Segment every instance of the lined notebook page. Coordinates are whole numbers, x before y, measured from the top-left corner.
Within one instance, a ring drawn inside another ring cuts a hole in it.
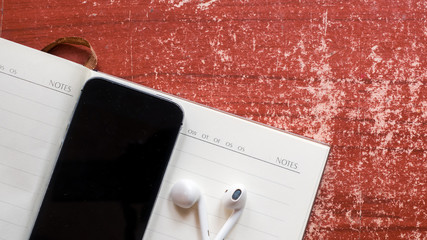
[[[8,240],[27,239],[41,200],[53,166],[60,148],[60,144],[62,139],[84,79],[88,72],[85,68],[61,59],[0,39],[0,178],[0,239]],[[24,61],[26,57],[33,59],[30,63]]]
[[[236,183],[242,183],[246,185],[248,192],[246,207],[237,225],[227,239],[249,239],[258,240],[301,239],[304,233],[305,228],[328,153],[329,148],[325,146],[255,124],[215,112],[208,111],[195,106],[189,106],[184,110],[187,115],[187,120],[181,134],[165,181],[149,226],[148,234],[145,239],[165,240],[182,239],[201,239],[195,207],[190,211],[175,207],[170,198],[169,193],[174,183],[183,178],[191,179],[198,183],[203,193],[206,197],[208,208],[211,238],[216,235],[230,214],[221,204],[221,198],[227,186]],[[204,111],[203,118],[199,118],[198,111]]]
[[[230,214],[221,204],[221,198],[227,186],[237,183],[242,183],[246,185],[248,192],[247,205],[237,225],[226,239],[269,240],[302,239],[329,152],[329,146],[271,128],[221,112],[214,110],[171,96],[165,96],[174,100],[183,108],[185,119],[154,209],[144,239],[149,240],[178,240],[201,239],[200,228],[197,217],[197,207],[187,210],[176,207],[171,201],[169,193],[174,183],[183,178],[195,181],[206,198],[211,237],[214,238]],[[137,86],[145,91],[163,95],[152,90]],[[96,72],[96,76],[110,77]]]
[[[180,99],[166,95],[181,105],[185,114],[184,123],[144,238],[148,240],[200,239],[200,228],[198,224],[196,207],[189,211],[177,208],[170,200],[169,192],[174,183],[182,178],[192,179],[199,184],[206,198],[212,240],[231,213],[221,206],[220,199],[226,186],[239,182],[245,184],[248,191],[247,204],[241,219],[226,239],[301,239],[307,222],[329,151],[329,147],[297,136],[279,131]],[[2,39],[0,41],[0,240],[18,239],[27,239],[38,211],[72,111],[81,88],[85,80],[92,76],[99,76],[115,80],[154,94],[164,94],[97,72],[92,72],[81,66]]]

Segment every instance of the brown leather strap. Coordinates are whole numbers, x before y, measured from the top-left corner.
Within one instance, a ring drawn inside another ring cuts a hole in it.
[[[87,47],[90,49],[91,54],[90,56],[84,65],[86,67],[93,70],[97,65],[97,56],[94,50],[90,44],[86,39],[79,37],[63,37],[65,38],[60,38],[49,44],[41,50],[48,53],[53,49],[59,45],[64,44],[68,44],[79,45]]]

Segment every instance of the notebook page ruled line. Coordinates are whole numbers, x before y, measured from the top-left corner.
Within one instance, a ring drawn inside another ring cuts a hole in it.
[[[29,169],[22,171],[18,170],[23,164],[14,165],[13,160],[26,155],[33,159],[38,159],[40,163],[47,160],[58,147],[59,143],[54,139],[57,139],[60,126],[65,124],[57,120],[65,118],[64,112],[47,107],[47,103],[41,104],[37,102],[32,102],[29,97],[20,97],[16,94],[12,95],[2,92],[0,95],[0,114],[1,118],[0,123],[0,143],[2,154],[0,161],[0,181],[6,184],[30,191],[36,191],[34,184],[22,184],[26,181],[35,176],[22,176],[28,172],[35,173],[42,169],[38,168],[33,170]],[[25,89],[24,83],[29,85],[30,81],[20,82],[15,79],[23,79],[9,74],[1,74],[0,89],[6,89],[16,87]],[[56,96],[52,96],[51,92],[59,93],[46,88],[34,95],[39,95],[48,96],[48,100],[54,101]],[[33,96],[29,92],[27,96]]]
[[[209,179],[210,185],[213,182],[220,183],[222,187],[223,186],[227,186],[229,183],[222,182],[206,176],[184,168],[174,166],[174,171],[178,173],[175,175],[183,176],[200,179]],[[258,198],[262,199],[262,201],[266,202],[267,200],[270,205],[275,204],[283,206],[288,206],[292,205],[288,202],[271,197],[267,194],[253,191],[249,194],[253,195]],[[277,190],[278,195],[279,194],[290,194],[285,192],[287,191],[282,190]],[[277,219],[279,220],[283,220],[283,219],[277,216],[275,217],[274,214],[272,214],[268,215]],[[259,184],[264,184],[269,183],[266,181],[264,181]],[[168,181],[172,183],[172,180],[166,180]],[[175,181],[179,180],[177,179],[178,180],[173,180]],[[210,196],[213,197],[213,195]]]
[[[264,203],[266,205],[271,209],[282,209],[286,208],[291,207],[289,203],[276,199],[260,194],[253,190],[247,192],[251,196],[251,200]],[[276,211],[269,211],[269,209],[264,209],[264,207],[256,208],[246,207],[245,209],[266,217],[270,219],[274,219],[281,222],[286,222],[287,220],[283,218],[283,216]],[[221,203],[222,191],[218,191],[216,196],[210,192],[205,192],[204,195],[211,200],[209,201],[219,206]],[[160,193],[159,198],[171,201],[167,193]],[[176,181],[167,180],[168,184],[172,189],[172,186]],[[225,217],[220,215],[216,215],[213,211],[211,214],[219,218],[225,219]],[[227,186],[227,184],[218,184],[218,188],[222,187]]]
[[[6,123],[5,121],[2,121],[3,126],[0,126],[0,130],[8,132],[12,134],[22,135],[20,136],[31,138],[37,141],[39,141],[43,142],[47,144],[55,145],[58,143],[51,142],[49,138],[46,138],[46,135],[44,135],[40,134],[40,136],[36,135],[29,135],[24,127],[28,127],[26,126],[22,126],[19,130],[17,129],[13,129],[14,125],[16,125],[16,122],[14,122],[9,119],[10,121]],[[3,116],[7,114],[1,114]],[[40,132],[43,132],[43,130],[40,130]],[[1,108],[0,111],[1,113]]]
[[[59,62],[56,69],[50,69],[46,72],[39,62],[47,56],[42,56],[36,61],[29,60],[29,65],[15,59],[13,54],[6,49],[5,55],[0,56],[0,193],[0,237],[7,240],[16,239],[25,239],[37,212],[36,208],[43,193],[39,191],[44,188],[56,157],[59,151],[60,145],[76,99],[84,82],[80,77],[86,74],[80,66],[63,66]]]
[[[73,110],[81,89],[92,72],[83,66],[68,61],[0,38],[0,178],[0,200],[0,239],[11,240],[23,240],[28,239],[40,205],[63,138]]]
[[[1,234],[0,239],[3,240],[8,240],[25,239],[24,236],[24,234],[22,230],[25,227],[23,226],[18,226],[14,224],[8,222],[2,221],[0,218],[0,230]]]
[[[38,140],[37,138],[25,136],[28,134],[20,134],[13,132],[5,130],[2,128],[0,128],[0,134],[3,136],[0,140],[0,146],[34,157],[42,160],[46,160],[46,157],[51,150],[49,149],[53,147],[59,146],[59,142],[54,143],[50,143],[45,141]],[[36,132],[38,125],[33,123],[34,128]],[[50,134],[47,131],[46,134]]]
[[[242,229],[240,230],[246,232],[247,234],[254,235],[262,236],[262,238],[256,238],[259,239],[267,240],[272,240],[274,239],[279,240],[280,238],[279,236],[272,234],[269,232],[263,231],[262,228],[254,228],[253,226],[247,225],[240,223],[236,224]],[[200,231],[199,227],[197,225],[193,225],[186,223],[184,223],[185,227],[188,228],[187,232],[190,231],[196,232]],[[180,223],[180,220],[174,219],[167,215],[162,215],[158,213],[154,213],[154,215],[156,215],[161,218],[163,218],[175,223]],[[156,229],[150,228],[150,230],[156,232],[160,234],[165,234],[165,232],[157,231]],[[180,238],[174,237],[172,238],[181,240],[183,239],[187,239],[186,236],[184,237],[178,237]],[[210,231],[211,235],[216,234],[218,233],[211,230]],[[228,237],[226,238],[230,240],[233,239],[237,239],[232,237]],[[240,235],[238,239],[242,239]],[[167,236],[171,237],[173,236],[168,235]]]
[[[253,221],[252,225],[254,229],[268,229],[275,226],[263,226],[268,222],[283,223],[287,221],[283,216],[282,212],[286,212],[291,206],[291,203],[277,197],[278,196],[285,196],[292,195],[294,190],[283,184],[278,184],[272,180],[266,178],[266,176],[257,176],[247,172],[232,165],[226,165],[220,162],[225,157],[217,152],[212,152],[212,149],[204,148],[204,151],[212,153],[214,160],[217,155],[217,161],[206,161],[204,157],[198,156],[192,153],[188,153],[178,149],[180,160],[173,167],[174,175],[166,180],[171,186],[177,181],[182,178],[188,178],[192,179],[201,185],[204,190],[204,195],[208,198],[207,202],[215,206],[221,206],[221,198],[224,190],[227,185],[240,181],[245,183],[247,187],[248,195],[250,195],[244,214],[252,216]],[[217,215],[217,211],[213,211],[209,214],[217,219],[213,220],[219,222],[224,222],[228,216],[224,215]],[[244,162],[246,157],[244,156],[236,162]],[[191,144],[200,150],[201,146]],[[252,160],[256,165],[261,163]],[[226,151],[220,147],[218,151]],[[265,186],[274,186],[271,188],[265,188]],[[233,155],[228,155],[229,158],[233,158]],[[250,169],[257,169],[256,166]],[[274,192],[270,191],[274,188]],[[161,195],[166,198],[168,196]]]
[[[149,227],[145,238],[158,240],[160,238],[149,237],[154,232],[158,234],[164,234],[177,240],[200,239],[200,228],[198,224],[197,211],[195,207],[185,210],[188,214],[181,215],[173,218],[169,212],[156,212],[151,216],[157,220],[156,226],[161,224],[162,228],[153,227]],[[279,240],[280,237],[269,232],[265,231],[265,227],[261,223],[257,225],[249,225],[239,221],[233,229],[238,229],[238,234],[231,234],[226,238],[228,239],[250,239],[250,235],[253,239],[274,240]],[[211,236],[215,236],[218,232],[222,225],[219,226],[211,223],[213,223],[217,217],[213,215],[209,215],[210,231],[209,230]],[[174,203],[160,199],[159,204],[162,208],[166,208]],[[174,209],[169,207],[170,211],[181,211]],[[173,232],[174,236],[167,235],[169,232]]]
[[[28,175],[27,173],[11,168],[5,167],[7,166],[2,166],[1,173],[0,184],[2,184],[13,188],[18,190],[27,192],[31,194],[35,193],[35,184],[39,179],[40,181],[40,177],[32,175]],[[2,186],[2,190],[4,190],[4,186]]]
[[[179,178],[175,179],[171,179],[171,181],[178,181],[181,176],[186,176],[194,178],[201,179],[208,184],[216,184],[225,186],[234,182],[234,179],[241,179],[251,183],[251,186],[259,188],[259,190],[254,193],[266,199],[270,199],[285,205],[290,205],[290,203],[280,200],[271,197],[270,193],[263,189],[263,186],[267,185],[274,187],[276,195],[287,195],[293,193],[294,190],[283,184],[279,184],[273,180],[268,179],[264,176],[257,176],[252,173],[230,166],[225,165],[220,163],[218,164],[214,162],[206,161],[204,159],[185,152],[181,151],[184,160],[179,162],[179,165],[174,165],[174,170]],[[215,179],[215,171],[219,177]]]
[[[25,227],[26,223],[27,223],[27,219],[31,214],[31,209],[22,207],[21,204],[23,203],[12,203],[4,201],[0,201],[0,211],[4,214],[0,220],[2,222],[7,223],[20,228]],[[11,192],[7,192],[7,193],[12,194],[14,194],[13,189]],[[16,205],[19,204],[21,205]]]
[[[30,153],[23,151],[20,150],[16,148],[8,146],[11,144],[1,144],[1,141],[0,144],[1,152],[6,152],[3,150],[9,150],[15,153],[19,153],[23,155],[25,155],[32,158],[42,161],[46,161],[46,159],[42,157],[34,155]],[[0,161],[6,159],[5,157],[3,158],[1,158]],[[19,168],[18,166],[17,168]]]
[[[37,103],[41,105],[43,105],[49,108],[51,108],[60,112],[62,112],[66,113],[66,111],[65,110],[55,106],[49,105],[51,104],[46,104],[43,102],[32,99],[22,95],[13,93],[14,92],[7,91],[3,89],[0,89],[0,92],[2,92],[9,95],[16,96],[16,97],[24,99],[32,102]]]
[[[148,229],[148,234],[152,234],[149,232],[154,232],[158,234],[166,234],[166,236],[179,240],[196,239],[200,239],[199,235],[200,229],[197,222],[197,218],[195,214],[188,214],[185,219],[173,218],[167,213],[159,213],[157,212],[152,214],[162,222],[157,223],[163,225],[161,229],[150,227]],[[238,238],[234,237],[230,235],[227,239],[243,239],[249,239],[249,237],[244,237],[245,235],[255,237],[254,239],[273,240],[279,240],[280,237],[269,232],[264,231],[261,225],[257,228],[253,226],[247,225],[240,222],[234,228],[240,228]],[[172,229],[179,225],[179,231],[172,231],[175,235],[173,236],[169,235],[167,231],[161,230],[163,229]],[[212,225],[209,232],[211,236],[215,236],[218,232],[213,230]],[[160,238],[151,238],[147,235],[147,239],[153,239],[157,240]],[[212,220],[212,215],[209,215],[210,219],[208,220]],[[194,211],[196,211],[193,207]],[[218,227],[215,228],[219,229]]]
[[[36,96],[32,99],[28,97],[20,97],[25,94],[29,94],[25,90],[26,85],[19,84],[19,85],[12,81],[5,81],[3,78],[0,86],[3,88],[8,88],[19,87],[22,92],[22,95],[14,94],[10,94],[5,91],[0,91],[0,98],[8,100],[0,103],[0,109],[4,112],[10,115],[15,115],[16,118],[25,118],[29,120],[35,121],[48,126],[53,127],[58,127],[60,126],[54,117],[58,115],[58,114],[65,115],[68,113],[58,109],[54,106],[55,102],[56,94],[48,91],[47,93],[49,97],[45,103],[37,101],[40,96]]]
[[[0,111],[4,112],[2,114],[2,115],[7,114],[11,115],[15,115],[15,117],[23,118],[36,122],[40,122],[38,123],[43,124],[52,127],[56,128],[59,126],[56,126],[51,123],[47,121],[43,121],[42,119],[38,119],[34,118],[29,115],[24,115],[18,112],[10,110],[6,108],[3,108],[0,104]],[[0,97],[4,98],[1,95],[0,96]],[[5,103],[4,105],[6,105]],[[40,117],[42,117],[41,115]]]
[[[12,206],[9,204],[7,204],[0,202],[0,210],[3,214],[1,219],[0,220],[3,222],[11,224],[17,227],[24,227],[27,223],[27,219],[31,212],[30,210],[20,208]]]
[[[246,207],[244,211],[245,211],[245,215],[255,218],[259,219],[256,224],[248,224],[248,222],[243,221],[239,222],[239,225],[244,227],[249,228],[256,232],[268,235],[272,237],[276,238],[279,237],[269,232],[265,231],[265,229],[269,229],[269,226],[263,226],[268,224],[272,220],[285,224],[288,222],[282,218],[276,217],[254,209],[255,208]],[[196,230],[199,226],[196,224],[197,220],[192,221],[188,222],[182,222],[182,219],[178,216],[172,215],[168,212],[156,212],[155,214],[169,219],[178,223],[181,223],[195,228]],[[223,215],[209,210],[209,217],[219,219],[225,222],[229,215]],[[219,200],[218,196],[206,195],[206,198],[209,203],[214,203],[220,205],[221,198]],[[167,196],[160,195],[159,198],[162,202],[162,204],[173,206],[172,200]],[[252,196],[253,192],[247,193]],[[212,234],[217,232],[211,230]],[[172,187],[172,183],[170,187]],[[189,223],[192,222],[193,224]]]
[[[155,226],[166,228],[177,229],[177,239],[197,239],[199,230],[198,221],[196,215],[189,214],[185,215],[180,214],[181,210],[176,208],[170,199],[169,192],[175,182],[183,178],[190,178],[199,184],[208,205],[208,217],[211,224],[211,232],[214,236],[220,229],[231,212],[224,210],[221,204],[222,195],[226,186],[237,181],[245,183],[248,191],[248,201],[242,216],[228,239],[233,239],[233,235],[249,239],[280,239],[280,234],[291,219],[286,218],[283,213],[289,212],[292,207],[292,198],[288,201],[286,196],[292,196],[296,190],[293,186],[283,181],[282,176],[285,174],[298,176],[300,174],[260,160],[248,153],[249,149],[245,149],[246,153],[242,153],[237,150],[238,146],[234,145],[236,149],[232,149],[189,135],[183,130],[176,147],[173,158],[177,160],[171,163],[171,172],[164,180],[164,186],[158,197],[159,210],[154,213],[156,223],[152,229],[157,237],[163,231]],[[183,227],[188,229],[184,232]],[[243,150],[243,146],[239,148]]]
[[[147,237],[148,239],[165,240],[179,240],[179,238],[175,237],[171,231],[171,233],[161,232],[163,231],[158,231],[155,229],[151,228],[147,228],[147,233],[145,234],[149,235]],[[190,231],[196,231],[196,229],[194,229]]]
[[[209,144],[214,145],[221,148],[225,149],[229,151],[235,152],[235,153],[243,155],[268,164],[276,166],[295,173],[300,174],[300,172],[293,169],[287,168],[286,167],[277,165],[271,162],[270,162],[258,157],[243,153],[243,152],[236,150],[234,150],[226,146],[224,146],[214,143],[216,142],[212,142],[196,137],[196,136],[181,132],[182,135],[193,138],[206,143]]]
[[[273,180],[265,178],[265,177],[258,175],[260,174],[256,174],[246,171],[245,171],[240,168],[234,167],[230,165],[227,165],[211,159],[205,158],[207,157],[200,156],[190,152],[184,151],[186,150],[176,148],[176,151],[179,151],[186,154],[191,155],[200,159],[204,159],[204,160],[216,165],[224,167],[227,169],[232,169],[236,171],[241,171],[239,172],[245,173],[261,180],[269,182],[269,184],[273,183],[281,187],[287,188],[291,190],[295,190],[296,189],[292,186],[288,185],[281,182],[277,182]],[[183,170],[190,172],[191,171],[187,168],[182,168],[176,165],[173,166],[176,168],[180,168]],[[220,181],[216,178],[212,177],[212,179],[215,179],[216,181]],[[250,155],[244,154],[242,155],[246,156]],[[193,174],[197,174],[199,173],[193,172]],[[232,150],[231,150],[229,151],[236,152]],[[278,167],[282,168],[279,166],[278,166]]]
[[[268,208],[260,207],[262,208],[253,208],[249,210],[253,212],[267,217],[276,221],[283,222],[287,222],[279,212],[275,211],[275,209],[281,209],[291,207],[291,203],[275,198],[274,198],[267,194],[254,191],[248,191],[248,194],[250,194],[252,199],[256,199],[256,201],[264,203],[264,206],[268,206]],[[174,171],[178,173],[175,175],[181,176],[185,176],[185,178],[198,179],[204,178],[212,181],[221,182],[221,186],[227,186],[229,183],[222,182],[209,177],[204,176],[193,171],[188,170],[183,168],[174,166]],[[220,199],[216,196],[209,194],[205,194],[206,196],[216,200],[217,204],[220,204]],[[279,193],[284,191],[277,190],[277,194],[288,194],[290,193]],[[170,180],[166,180],[171,184],[174,183]],[[268,184],[265,181],[259,184]],[[257,184],[250,184],[254,186]]]
[[[4,191],[6,193],[10,195],[8,196],[4,196],[0,201],[1,202],[5,204],[7,204],[14,207],[29,211],[31,211],[31,209],[27,206],[29,203],[27,199],[34,193],[30,192],[16,188],[15,187],[6,185],[7,184],[0,183],[1,187]],[[12,196],[19,196],[22,198],[17,199]]]
[[[191,137],[181,139],[188,145],[194,147],[190,148],[181,147],[178,145],[175,149],[180,153],[180,160],[175,163],[174,167],[184,169],[184,170],[213,180],[224,184],[228,184],[235,179],[247,179],[257,185],[267,184],[271,187],[275,188],[278,194],[287,194],[296,190],[294,186],[287,184],[282,178],[286,171],[282,168],[273,164],[266,164],[255,159],[248,154],[241,154],[214,144],[208,144],[195,138]],[[212,171],[217,171],[219,174],[213,174]],[[287,173],[293,174],[292,171]]]
[[[41,87],[46,88],[50,90],[55,91],[62,94],[67,95],[71,97],[73,97],[73,95],[69,93],[62,91],[52,87],[46,86],[46,85],[35,82],[21,77],[19,77],[12,73],[7,73],[3,71],[0,71],[0,73],[1,73],[8,76],[16,79],[19,80],[35,85]]]
[[[0,222],[7,223],[5,224],[13,225],[17,227],[23,227],[26,225],[22,224],[18,224],[12,221],[8,221],[3,219],[0,219]]]

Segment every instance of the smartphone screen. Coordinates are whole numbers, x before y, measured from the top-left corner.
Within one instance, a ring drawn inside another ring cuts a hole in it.
[[[166,168],[182,123],[183,113],[177,105],[167,100],[103,79],[92,79],[85,84],[73,115],[55,167],[30,238],[34,240],[92,240],[96,239],[141,240],[153,207]]]

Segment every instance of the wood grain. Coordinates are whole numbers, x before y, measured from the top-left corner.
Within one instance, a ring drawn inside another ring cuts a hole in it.
[[[350,1],[324,0],[279,1],[275,0],[162,0],[158,1],[114,0],[1,0],[0,36],[34,48],[40,49],[57,38],[67,36],[82,36],[90,41],[99,56],[99,70],[151,87],[330,144],[332,150],[306,232],[305,239],[427,239],[427,86],[427,24],[427,5],[425,1],[354,0]]]

